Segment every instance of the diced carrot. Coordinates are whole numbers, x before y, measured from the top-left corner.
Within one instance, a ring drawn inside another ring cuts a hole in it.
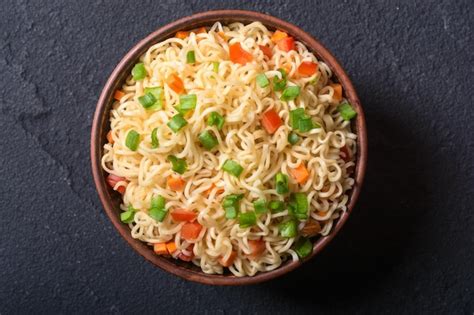
[[[285,32],[278,30],[276,31],[275,31],[271,37],[271,41],[275,43],[276,43],[282,39],[288,37],[288,34]]]
[[[289,52],[291,50],[295,50],[295,42],[293,37],[285,37],[277,42],[277,45],[281,51]]]
[[[228,267],[232,265],[234,261],[237,256],[237,252],[236,251],[232,251],[228,258],[226,259],[225,260],[223,256],[218,259],[220,260],[218,260],[221,265],[225,267]]]
[[[261,240],[249,240],[248,242],[251,252],[247,257],[251,259],[255,259],[259,257],[264,251],[266,247],[265,246],[265,242]]]
[[[168,252],[167,248],[166,243],[155,243],[153,246],[155,254],[160,255],[164,255],[168,254]]]
[[[171,242],[166,243],[167,252],[170,254],[173,254],[177,249],[177,247],[174,241],[169,241]]]
[[[176,37],[180,39],[184,39],[188,37],[189,36],[189,32],[185,31],[178,31],[175,36]]]
[[[171,189],[175,191],[179,191],[183,189],[186,183],[182,178],[178,177],[169,176],[167,179],[167,183],[170,189]]]
[[[208,197],[211,193],[214,188],[216,188],[216,185],[213,183],[212,183],[210,188],[203,192],[203,195],[206,197]],[[220,194],[224,192],[225,191],[224,188],[219,188],[216,193],[216,194]]]
[[[196,219],[197,215],[195,212],[180,208],[177,208],[171,211],[171,215],[174,221],[192,221]]]
[[[181,237],[186,240],[188,241],[192,241],[198,238],[199,235],[202,229],[202,225],[196,222],[189,222],[184,224],[181,228]]]
[[[205,27],[201,27],[195,30],[192,31],[196,34],[207,33],[207,29]]]
[[[174,74],[171,74],[167,81],[168,86],[177,93],[180,94],[184,92],[184,84],[183,82],[178,75]]]
[[[348,145],[344,145],[341,149],[340,147],[340,156],[346,163],[350,161],[351,159],[351,155],[350,151],[347,146]]]
[[[112,144],[114,143],[114,140],[112,136],[112,131],[110,130],[107,134],[107,135],[106,137],[109,143]]]
[[[228,39],[228,38],[223,31],[219,31],[217,34],[225,41],[229,40]]]
[[[124,181],[128,183],[126,179],[122,177],[117,176],[112,174],[109,174],[106,180],[109,185],[114,189],[115,186],[118,182],[123,181]],[[124,194],[126,189],[125,186],[120,186],[116,189],[119,193]]]
[[[296,181],[297,182],[300,184],[305,183],[309,176],[309,173],[307,169],[304,164],[305,163],[301,163],[298,167],[293,169],[291,168],[290,167],[289,172]]]
[[[339,84],[330,84],[330,85],[333,89],[334,90],[333,99],[338,102],[342,100],[342,86]]]
[[[267,46],[259,45],[260,50],[262,51],[264,55],[268,57],[270,60],[272,57],[272,50],[271,48]]]
[[[277,112],[275,110],[271,109],[263,114],[261,122],[266,131],[270,134],[272,134],[276,132],[276,131],[283,123]]]
[[[301,231],[300,231],[303,236],[307,237],[311,237],[316,235],[321,231],[321,227],[318,221],[314,220],[315,219],[311,219],[309,220],[308,220]]]
[[[231,45],[230,45],[229,49],[230,53],[230,60],[235,63],[240,63],[238,64],[244,65],[248,62],[252,61],[254,59],[253,58],[252,54],[248,52],[241,47],[240,43],[236,43]]]
[[[318,65],[317,63],[305,61],[306,62],[302,62],[298,68],[298,73],[304,76],[310,76],[316,73],[318,69]]]
[[[120,90],[116,90],[114,94],[114,99],[118,101],[122,100],[121,99],[125,94],[124,92]]]

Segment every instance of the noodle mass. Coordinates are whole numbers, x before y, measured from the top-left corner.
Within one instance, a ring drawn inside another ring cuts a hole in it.
[[[355,165],[356,135],[351,132],[350,119],[356,115],[350,104],[344,99],[341,85],[333,81],[331,70],[302,44],[282,31],[269,31],[261,22],[247,24],[235,23],[225,26],[216,22],[211,28],[178,33],[174,37],[151,46],[141,58],[124,84],[114,95],[115,100],[110,115],[110,131],[102,160],[108,183],[123,195],[121,220],[130,226],[132,236],[153,246],[155,253],[191,262],[210,274],[221,274],[227,269],[236,276],[250,276],[277,268],[287,259],[299,260],[311,253],[312,241],[330,233],[334,222],[346,209],[348,194],[355,181],[351,176]]]

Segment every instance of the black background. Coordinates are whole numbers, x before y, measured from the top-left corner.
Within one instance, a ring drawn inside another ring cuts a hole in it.
[[[0,313],[27,312],[123,313],[134,312],[283,313],[324,312],[345,314],[420,313],[472,314],[474,310],[474,223],[472,214],[474,198],[473,157],[474,152],[473,55],[473,1],[394,1],[362,2],[344,1],[186,1],[7,1],[1,2],[0,18],[1,120],[0,137]],[[363,192],[351,218],[332,244],[312,261],[287,276],[264,284],[247,287],[213,287],[187,282],[157,269],[135,253],[112,227],[99,202],[90,171],[89,139],[92,116],[101,89],[115,65],[135,43],[159,27],[180,17],[217,8],[240,8],[266,12],[296,24],[320,40],[340,60],[356,86],[367,117],[369,140],[369,163]]]

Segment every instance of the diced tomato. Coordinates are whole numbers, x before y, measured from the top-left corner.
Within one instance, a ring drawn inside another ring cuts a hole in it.
[[[168,86],[177,93],[180,94],[184,92],[184,84],[183,82],[178,75],[174,74],[171,74],[167,81]]]
[[[276,43],[282,39],[288,37],[288,34],[285,32],[278,30],[272,34],[271,39],[272,42]]]
[[[128,183],[125,178],[121,177],[111,174],[109,174],[106,180],[109,185],[114,189],[115,185],[119,182],[124,181]],[[125,186],[119,186],[117,189],[118,192],[122,194],[124,194],[126,189]]]
[[[196,222],[189,222],[184,224],[181,228],[181,237],[186,240],[188,241],[192,241],[198,238],[199,235],[202,229],[202,225]]]
[[[115,100],[120,101],[121,99],[125,94],[124,92],[120,90],[116,90],[114,94],[114,99],[117,99]]]
[[[272,50],[271,48],[267,46],[259,45],[260,50],[262,51],[264,55],[268,57],[270,60],[272,57]]]
[[[263,114],[261,122],[266,131],[270,134],[272,134],[276,132],[276,131],[283,123],[277,112],[275,110],[271,109]]]
[[[231,45],[230,45],[229,49],[230,53],[230,60],[235,63],[240,63],[238,64],[244,65],[248,62],[252,61],[254,59],[253,58],[252,54],[246,51],[241,47],[240,43],[236,43]]]
[[[306,62],[302,62],[298,68],[298,73],[305,76],[310,76],[316,73],[318,69],[318,65],[317,63],[305,61]]]
[[[351,155],[350,151],[347,146],[348,145],[344,145],[341,149],[340,147],[340,156],[346,163],[350,161],[351,159]]]
[[[185,183],[186,183],[182,178],[178,177],[169,176],[167,179],[167,183],[170,189],[174,190],[175,191],[179,191],[185,188]]]
[[[295,42],[293,37],[285,37],[277,42],[277,45],[281,51],[289,52],[291,50],[295,50]]]
[[[194,212],[189,210],[180,208],[177,208],[171,211],[171,215],[174,221],[192,221],[196,219],[197,215],[198,214]]]
[[[338,102],[342,100],[342,88],[341,84],[330,84],[330,85],[333,89],[334,90],[333,99]]]
[[[237,256],[237,252],[236,251],[232,251],[230,255],[227,259],[224,259],[224,257],[220,257],[219,260],[218,260],[221,265],[225,267],[228,267],[232,265],[234,261]]]
[[[265,244],[265,242],[261,240],[249,240],[248,242],[251,252],[247,257],[251,259],[255,259],[259,257],[264,251],[266,247]]]
[[[180,39],[184,39],[188,37],[189,36],[189,32],[185,31],[178,31],[175,36],[176,37]]]

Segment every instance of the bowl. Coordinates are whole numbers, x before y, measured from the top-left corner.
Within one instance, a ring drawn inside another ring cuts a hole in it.
[[[133,47],[117,65],[107,81],[100,95],[93,120],[91,136],[91,158],[93,177],[100,199],[108,216],[119,233],[128,243],[135,250],[148,261],[166,271],[188,280],[213,285],[243,285],[260,283],[283,275],[295,269],[319,253],[334,237],[341,229],[351,213],[358,198],[366,169],[367,151],[367,140],[365,120],[363,110],[355,90],[348,76],[334,56],[318,41],[306,32],[294,25],[266,14],[256,12],[239,10],[219,10],[200,13],[179,19],[160,28],[152,33]],[[353,188],[349,193],[349,202],[347,211],[342,214],[329,235],[322,237],[315,242],[312,254],[301,261],[287,261],[278,268],[270,272],[259,273],[254,276],[237,277],[230,274],[218,275],[211,275],[203,273],[198,267],[192,264],[154,254],[153,249],[142,242],[131,237],[129,226],[120,222],[120,211],[121,195],[110,188],[106,182],[106,175],[101,166],[101,158],[103,154],[103,146],[106,142],[106,135],[109,130],[109,113],[113,102],[112,100],[114,91],[121,86],[139,57],[152,45],[173,36],[177,31],[194,29],[203,26],[209,26],[218,21],[226,24],[234,22],[250,23],[255,21],[259,21],[271,30],[280,29],[291,35],[306,45],[317,57],[328,65],[333,72],[333,77],[342,84],[345,96],[351,103],[357,112],[357,118],[352,121],[352,130],[358,135],[357,144],[356,166],[354,175],[355,182]]]

